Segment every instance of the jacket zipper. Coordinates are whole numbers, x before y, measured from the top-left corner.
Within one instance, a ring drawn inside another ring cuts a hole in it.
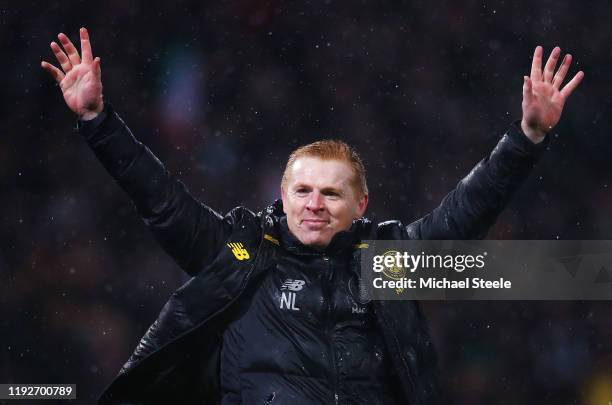
[[[337,374],[337,366],[335,356],[333,333],[334,329],[332,313],[332,302],[333,280],[334,272],[333,272],[329,257],[323,255],[323,260],[327,266],[326,273],[323,278],[325,296],[327,303],[326,307],[327,333],[329,340],[329,348],[328,353],[332,372],[333,404],[337,405],[339,402]]]

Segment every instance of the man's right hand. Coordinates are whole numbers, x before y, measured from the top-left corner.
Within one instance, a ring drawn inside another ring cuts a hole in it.
[[[80,33],[82,60],[73,44],[65,34],[61,33],[57,36],[64,50],[55,42],[51,42],[50,46],[60,65],[62,70],[45,61],[41,61],[41,67],[53,77],[61,88],[67,106],[83,120],[90,120],[96,117],[103,109],[103,101],[100,62],[100,57],[93,58],[89,36],[86,28],[81,28]]]

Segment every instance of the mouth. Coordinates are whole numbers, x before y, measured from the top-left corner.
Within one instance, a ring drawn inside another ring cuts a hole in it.
[[[318,229],[322,228],[327,225],[329,221],[321,219],[303,219],[300,223],[310,228]]]

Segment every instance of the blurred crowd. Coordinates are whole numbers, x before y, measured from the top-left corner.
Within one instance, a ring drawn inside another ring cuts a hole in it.
[[[609,4],[603,0],[587,2],[529,1],[316,1],[285,2],[278,0],[112,2],[0,2],[0,32],[2,85],[0,147],[0,383],[76,383],[78,399],[89,404],[112,379],[172,291],[187,280],[178,267],[159,248],[140,220],[129,200],[105,172],[75,130],[76,119],[64,105],[60,90],[39,66],[42,59],[55,63],[48,44],[62,31],[77,41],[79,26],[88,27],[95,56],[101,56],[104,95],[136,134],[189,188],[193,195],[222,213],[239,204],[258,211],[278,197],[280,180],[286,157],[295,147],[322,138],[341,138],[358,148],[367,166],[371,203],[367,215],[375,220],[399,219],[408,222],[427,214],[492,147],[512,122],[520,118],[522,76],[528,73],[534,46],[543,45],[547,53],[556,45],[575,56],[571,73],[585,70],[586,80],[570,99],[544,157],[487,237],[493,239],[612,239],[611,97],[612,35]],[[424,302],[439,356],[445,389],[453,404],[609,404],[612,399],[612,302],[535,302]]]

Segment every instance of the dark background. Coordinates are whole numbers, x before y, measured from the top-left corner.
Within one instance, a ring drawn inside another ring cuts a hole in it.
[[[188,185],[193,194],[222,213],[241,203],[257,211],[279,196],[279,182],[286,157],[296,146],[325,137],[342,138],[357,147],[367,164],[371,201],[368,217],[411,221],[429,212],[471,167],[489,152],[512,121],[520,118],[522,77],[529,72],[533,47],[543,45],[547,55],[555,44],[575,56],[570,76],[582,68],[587,76],[570,100],[541,162],[489,234],[490,239],[612,239],[611,99],[612,7],[607,1],[405,1],[302,1],[128,2],[116,0],[103,2],[0,2],[1,89],[0,120],[0,383],[76,383],[82,403],[90,403],[111,380],[172,291],[186,280],[178,267],[161,251],[136,214],[131,202],[105,172],[74,129],[77,120],[64,104],[59,87],[39,68],[42,58],[55,63],[48,44],[62,31],[76,41],[81,25],[89,28],[95,55],[101,57],[105,99],[111,102],[135,133]],[[444,384],[454,404],[608,404],[612,397],[612,304],[608,302],[533,302],[441,302],[424,304],[439,354]]]

